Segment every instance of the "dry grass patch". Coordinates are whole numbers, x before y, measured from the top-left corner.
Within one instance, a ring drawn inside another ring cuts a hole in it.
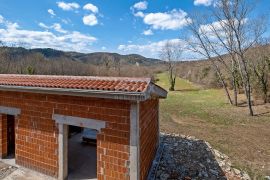
[[[252,178],[256,179],[260,179],[267,175],[270,175],[270,105],[256,105],[254,109],[257,115],[253,117],[249,116],[247,108],[244,103],[239,107],[233,107],[228,104],[225,98],[223,90],[211,89],[205,90],[185,80],[177,79],[175,92],[170,92],[167,99],[161,101],[160,107],[161,109],[161,130],[168,132],[172,132],[194,136],[198,138],[203,139],[211,143],[213,147],[226,154],[231,158],[234,165],[239,168],[247,171]],[[168,82],[166,74],[158,74],[159,79],[158,84],[163,87],[168,88]],[[244,100],[243,95],[239,99]]]

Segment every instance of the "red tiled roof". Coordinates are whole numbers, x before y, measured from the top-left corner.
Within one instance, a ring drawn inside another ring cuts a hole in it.
[[[151,78],[136,78],[114,77],[102,77],[80,76],[69,76],[35,75],[20,75],[0,74],[0,86],[18,86],[29,87],[52,88],[72,89],[95,90],[112,91],[135,92],[146,92],[147,88],[151,81]]]

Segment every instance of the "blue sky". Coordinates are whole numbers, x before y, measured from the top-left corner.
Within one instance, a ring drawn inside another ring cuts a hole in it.
[[[40,1],[34,0],[0,0],[0,40],[11,44],[20,45],[28,48],[47,47],[68,51],[89,52],[104,51],[121,53],[122,54],[137,53],[149,57],[157,57],[162,46],[168,40],[179,42],[185,30],[186,20],[191,12],[206,10],[211,5],[213,0],[149,0],[145,1],[125,0],[56,0],[44,0]],[[269,11],[269,0],[261,0],[255,13]]]

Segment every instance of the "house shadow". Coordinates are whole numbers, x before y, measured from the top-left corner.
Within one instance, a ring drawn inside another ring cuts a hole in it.
[[[196,140],[195,138],[166,134],[161,134],[161,147],[159,151],[159,160],[156,159],[156,167],[152,167],[151,173],[148,179],[151,180],[176,180],[207,179],[219,179],[226,180],[227,178],[224,172],[215,157],[214,152],[203,140]]]
[[[254,109],[254,116],[260,117],[265,116],[269,116],[270,112],[270,108],[268,104],[269,103],[260,102],[256,102],[256,104],[253,100],[252,102],[252,106]],[[239,102],[237,106],[238,107],[244,108],[248,108],[248,104],[244,101],[240,102]]]
[[[200,89],[177,89],[174,91],[179,92],[196,92],[202,90]]]
[[[266,111],[268,112],[264,112],[255,114],[255,116],[260,117],[268,115],[270,115],[270,111]]]

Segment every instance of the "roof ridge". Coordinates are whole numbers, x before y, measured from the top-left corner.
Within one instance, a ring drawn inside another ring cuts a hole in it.
[[[18,74],[0,74],[0,78],[2,77],[6,77],[10,78],[15,77],[34,78],[39,78],[62,79],[75,79],[92,80],[100,80],[117,81],[119,80],[124,81],[141,82],[147,82],[148,84],[151,82],[151,78],[147,77],[116,77],[98,76],[77,76],[71,75],[73,76],[65,75],[36,75]]]

